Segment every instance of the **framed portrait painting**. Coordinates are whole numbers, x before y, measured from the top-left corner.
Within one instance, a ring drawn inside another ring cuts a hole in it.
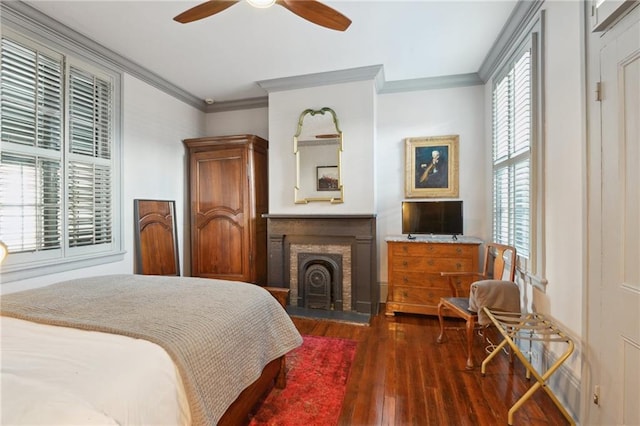
[[[405,139],[405,196],[409,198],[425,197],[430,198],[445,198],[450,197],[455,198],[459,196],[458,144],[459,140],[459,135],[449,135],[447,136],[423,137],[413,137]]]

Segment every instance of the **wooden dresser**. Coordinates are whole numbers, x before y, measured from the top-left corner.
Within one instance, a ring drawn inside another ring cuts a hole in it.
[[[388,295],[386,305],[386,314],[391,316],[398,312],[437,315],[437,306],[441,296],[451,296],[451,291],[447,279],[440,276],[440,272],[479,272],[479,247],[482,241],[472,237],[460,237],[455,241],[448,237],[427,237],[419,236],[414,240],[408,240],[406,236],[387,237],[388,257]],[[468,294],[470,284],[474,280],[470,279],[458,279],[456,283],[460,295]]]

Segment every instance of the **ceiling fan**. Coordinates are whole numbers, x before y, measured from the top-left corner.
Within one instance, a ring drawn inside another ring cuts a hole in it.
[[[280,5],[297,15],[315,24],[331,29],[339,31],[345,31],[351,23],[350,19],[328,6],[316,0],[247,0],[252,6],[263,8],[269,7],[274,4]],[[176,16],[174,20],[181,23],[188,23],[205,18],[220,12],[232,6],[241,0],[208,0]]]

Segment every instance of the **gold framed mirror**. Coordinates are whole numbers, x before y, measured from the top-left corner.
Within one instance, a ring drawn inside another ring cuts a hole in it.
[[[343,189],[341,173],[341,159],[343,148],[343,137],[335,111],[328,107],[324,107],[319,110],[307,109],[300,114],[296,133],[294,137],[294,153],[296,160],[296,184],[294,190],[294,200],[296,204],[304,204],[317,201],[329,202],[334,204],[343,202]]]

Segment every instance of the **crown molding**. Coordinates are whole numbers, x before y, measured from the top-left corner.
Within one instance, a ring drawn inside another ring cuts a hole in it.
[[[17,28],[35,38],[44,38],[47,42],[56,44],[63,49],[75,55],[83,57],[118,71],[128,73],[158,89],[204,112],[206,108],[204,101],[176,86],[154,73],[66,26],[34,8],[20,1],[3,1],[0,5],[0,13],[2,25],[7,25],[13,28]]]
[[[416,79],[402,80],[386,82],[379,91],[380,94],[384,94],[401,92],[427,90],[441,89],[479,85],[485,84],[476,72],[475,73],[461,74],[426,78]]]
[[[524,30],[542,7],[544,0],[519,0],[486,57],[480,67],[478,74],[484,83],[488,81],[501,63],[509,53],[512,47],[517,41],[518,37]]]
[[[377,84],[380,80],[383,68],[382,64],[362,67],[309,74],[259,81],[258,85],[269,93],[282,91],[336,84],[360,81],[374,80]]]
[[[207,113],[229,111],[250,109],[259,108],[264,108],[269,106],[268,95],[263,97],[258,97],[235,100],[217,102],[211,105],[207,105],[205,112]]]

